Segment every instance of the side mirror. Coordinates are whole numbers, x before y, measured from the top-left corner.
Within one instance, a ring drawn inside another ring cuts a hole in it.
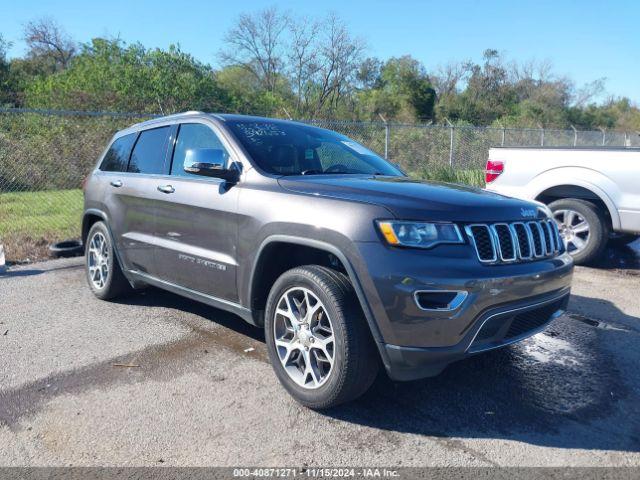
[[[236,183],[239,178],[239,171],[233,164],[231,169],[224,168],[229,156],[224,150],[209,148],[202,148],[200,149],[193,149],[187,150],[183,166],[184,171],[192,174],[220,178],[230,182]]]

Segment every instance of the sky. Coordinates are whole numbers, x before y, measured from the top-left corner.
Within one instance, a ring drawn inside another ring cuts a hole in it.
[[[465,0],[443,1],[419,0],[309,0],[305,1],[283,0],[202,1],[174,0],[111,0],[107,1],[69,0],[64,1],[0,0],[0,33],[15,44],[9,52],[10,57],[20,56],[26,49],[21,37],[24,24],[31,19],[47,16],[56,19],[76,41],[85,42],[96,36],[118,37],[129,43],[140,42],[147,47],[166,47],[175,42],[202,62],[218,66],[217,54],[223,45],[223,37],[240,13],[254,11],[274,5],[295,15],[319,17],[334,11],[344,20],[352,33],[367,42],[367,55],[382,58],[409,54],[421,61],[429,71],[446,62],[470,59],[479,62],[485,49],[495,48],[511,60],[521,61],[535,60],[552,62],[556,74],[571,77],[578,86],[605,77],[606,95],[625,96],[640,104],[640,0],[475,1]]]

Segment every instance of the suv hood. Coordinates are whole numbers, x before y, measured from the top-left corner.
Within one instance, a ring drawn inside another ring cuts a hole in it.
[[[527,220],[532,218],[532,212],[537,218],[546,215],[540,211],[535,203],[508,197],[481,189],[445,183],[414,180],[406,177],[383,177],[364,175],[310,175],[281,177],[278,181],[282,188],[293,192],[368,203],[385,207],[399,219],[467,222],[465,223]]]

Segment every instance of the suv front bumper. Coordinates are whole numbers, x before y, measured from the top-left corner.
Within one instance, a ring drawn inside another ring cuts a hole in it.
[[[383,358],[389,376],[394,380],[405,381],[437,375],[449,364],[474,354],[502,347],[525,339],[545,329],[548,324],[563,313],[567,306],[570,294],[568,288],[545,296],[505,305],[489,310],[479,317],[460,343],[450,347],[434,347],[428,348],[406,347],[389,344],[383,344],[384,351]]]
[[[449,364],[472,354],[517,342],[540,331],[564,310],[568,301],[573,270],[572,258],[565,253],[552,258],[500,265],[481,265],[472,251],[464,246],[443,246],[427,251],[391,248],[371,242],[358,244],[365,272],[359,272],[360,280],[378,331],[379,350],[389,375],[395,380],[409,380],[438,374]],[[452,309],[426,310],[417,304],[416,291],[444,291],[463,292],[462,301]]]

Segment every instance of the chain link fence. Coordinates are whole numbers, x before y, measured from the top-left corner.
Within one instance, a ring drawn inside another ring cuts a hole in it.
[[[0,109],[0,244],[4,244],[8,261],[28,261],[45,256],[47,247],[51,242],[79,236],[82,207],[82,182],[115,132],[132,124],[153,117],[148,115],[129,113],[50,111],[19,109]],[[481,185],[484,167],[490,146],[617,146],[640,147],[640,134],[624,132],[497,128],[325,120],[314,120],[307,123],[343,133],[397,164],[410,175],[421,178]]]

